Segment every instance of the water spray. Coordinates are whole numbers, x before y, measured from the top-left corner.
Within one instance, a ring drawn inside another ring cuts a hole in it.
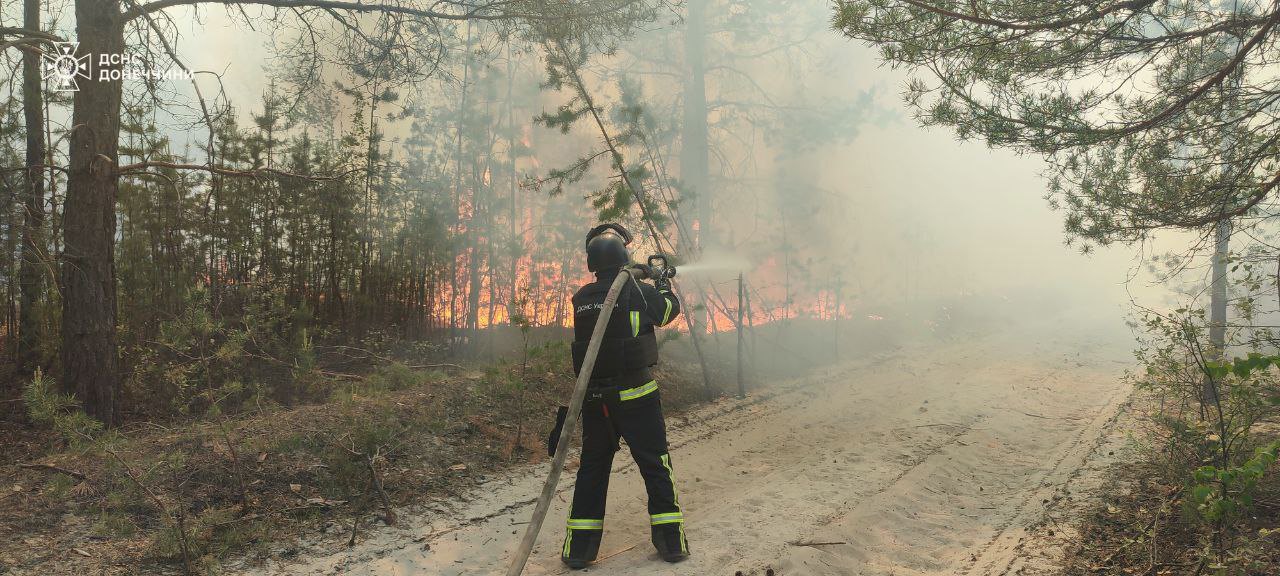
[[[752,268],[750,262],[744,257],[734,254],[723,254],[704,253],[696,262],[680,265],[681,272],[687,275],[709,274],[719,272],[738,272]]]

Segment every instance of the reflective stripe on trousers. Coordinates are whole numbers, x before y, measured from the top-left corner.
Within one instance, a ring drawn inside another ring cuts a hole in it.
[[[567,531],[564,553],[567,557],[570,550],[580,554],[585,540],[594,540],[599,533],[583,533],[577,531],[598,529],[590,520],[604,517],[610,474],[620,440],[625,440],[643,478],[648,498],[648,513],[653,530],[679,531],[683,548],[688,549],[684,539],[684,519],[677,493],[668,446],[658,384],[652,380],[642,385],[618,391],[617,396],[584,407],[582,414],[583,449],[569,517],[573,523]]]

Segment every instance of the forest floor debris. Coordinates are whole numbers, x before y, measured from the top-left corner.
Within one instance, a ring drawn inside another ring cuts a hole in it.
[[[1070,528],[1072,537],[1064,542],[1060,570],[1053,573],[1065,576],[1116,575],[1162,576],[1227,573],[1254,576],[1275,576],[1280,571],[1280,488],[1280,475],[1271,474],[1263,478],[1252,507],[1241,522],[1231,527],[1231,539],[1240,544],[1231,552],[1233,568],[1225,569],[1211,560],[1212,535],[1205,525],[1194,518],[1196,512],[1188,500],[1185,486],[1167,480],[1167,472],[1161,469],[1161,458],[1152,456],[1148,442],[1156,436],[1148,428],[1158,408],[1149,402],[1139,401],[1129,421],[1133,427],[1129,439],[1111,449],[1124,454],[1108,459],[1099,481],[1087,489],[1090,496],[1077,510]],[[1264,436],[1280,436],[1280,428],[1272,427],[1259,430]]]
[[[336,382],[332,398],[323,403],[290,408],[264,407],[228,417],[122,427],[108,443],[63,446],[31,428],[20,426],[19,402],[0,429],[7,464],[0,467],[0,532],[13,536],[0,539],[0,574],[99,574],[214,573],[225,557],[271,553],[296,554],[290,542],[309,534],[341,534],[343,542],[356,542],[378,526],[394,524],[398,509],[455,497],[491,474],[517,463],[541,461],[554,406],[573,384],[566,346],[555,344],[533,356],[527,365],[509,362],[446,372],[391,368],[395,377]],[[696,364],[673,362],[661,371],[665,402],[676,412],[700,398],[702,385]]]

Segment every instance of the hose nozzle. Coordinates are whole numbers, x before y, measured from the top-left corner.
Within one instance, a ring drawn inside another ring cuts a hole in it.
[[[652,278],[656,280],[661,279],[669,279],[676,276],[676,267],[669,264],[667,256],[662,254],[655,254],[648,257],[647,264],[651,271]]]

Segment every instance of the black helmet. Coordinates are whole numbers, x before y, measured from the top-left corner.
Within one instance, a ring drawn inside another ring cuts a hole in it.
[[[589,271],[597,272],[620,268],[629,263],[631,259],[629,251],[626,247],[633,240],[631,235],[622,225],[615,223],[606,223],[598,226],[589,231],[586,237],[585,246]]]

